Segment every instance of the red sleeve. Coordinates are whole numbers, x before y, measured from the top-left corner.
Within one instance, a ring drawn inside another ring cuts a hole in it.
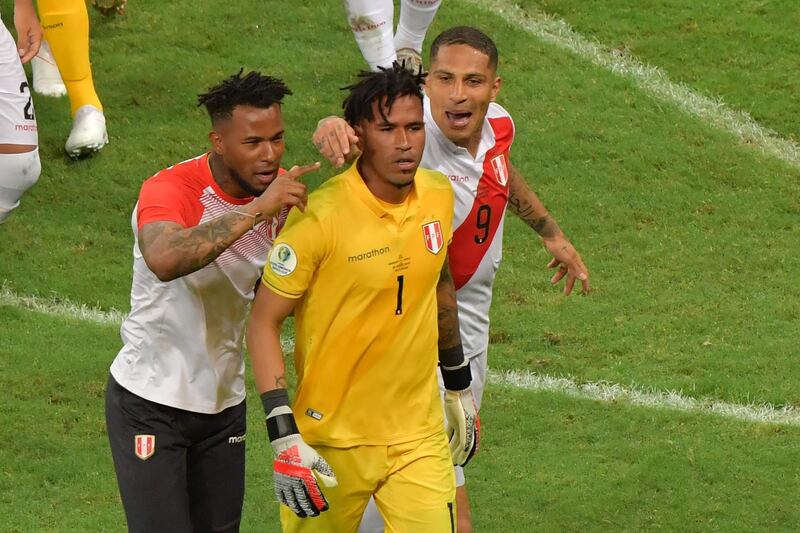
[[[151,178],[145,181],[140,192],[138,203],[137,220],[139,230],[146,224],[159,221],[166,221],[178,223],[184,227],[190,227],[189,215],[185,201],[185,193],[176,182]]]

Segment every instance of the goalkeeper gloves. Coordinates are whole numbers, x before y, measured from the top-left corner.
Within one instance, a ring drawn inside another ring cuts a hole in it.
[[[260,395],[267,415],[266,422],[268,435],[275,454],[273,469],[275,492],[278,502],[288,506],[298,517],[316,516],[328,509],[328,503],[322,492],[315,476],[315,471],[326,487],[333,487],[339,484],[330,466],[317,452],[303,441],[289,405],[288,394],[285,389],[277,389]]]
[[[447,434],[454,465],[465,466],[478,450],[480,431],[480,422],[473,395],[470,387],[471,375],[469,361],[463,357],[462,345],[456,347],[440,351],[441,372],[445,388],[444,401],[444,409],[447,426]],[[447,363],[456,363],[451,366]]]

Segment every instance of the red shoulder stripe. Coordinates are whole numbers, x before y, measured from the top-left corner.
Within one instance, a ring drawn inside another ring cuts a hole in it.
[[[452,241],[448,249],[450,266],[457,291],[469,281],[477,269],[486,253],[490,248],[505,211],[508,200],[508,157],[510,145],[513,140],[513,124],[509,116],[489,120],[495,133],[495,146],[486,153],[483,166],[483,172],[477,187],[477,193],[470,212],[454,233]]]

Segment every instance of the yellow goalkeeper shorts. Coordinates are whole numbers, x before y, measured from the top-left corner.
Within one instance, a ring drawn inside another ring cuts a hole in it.
[[[369,498],[373,495],[385,522],[387,533],[453,533],[455,529],[455,481],[452,462],[447,441],[443,431],[429,437],[402,444],[383,446],[360,446],[348,448],[339,448],[311,445],[329,463],[338,479],[338,486],[331,488],[320,486],[329,503],[329,509],[316,517],[298,518],[287,506],[280,506],[281,527],[285,533],[356,533]]]

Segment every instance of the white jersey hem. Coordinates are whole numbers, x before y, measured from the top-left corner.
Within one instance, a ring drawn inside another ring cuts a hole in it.
[[[115,373],[115,368],[113,364],[109,372],[118,384],[130,392],[144,399],[158,404],[191,412],[206,414],[218,414],[226,409],[241,404],[246,398],[246,394],[238,395],[219,405],[210,403],[200,406],[187,404],[175,401],[172,397],[162,397],[150,391],[140,390],[134,382],[130,382]]]

